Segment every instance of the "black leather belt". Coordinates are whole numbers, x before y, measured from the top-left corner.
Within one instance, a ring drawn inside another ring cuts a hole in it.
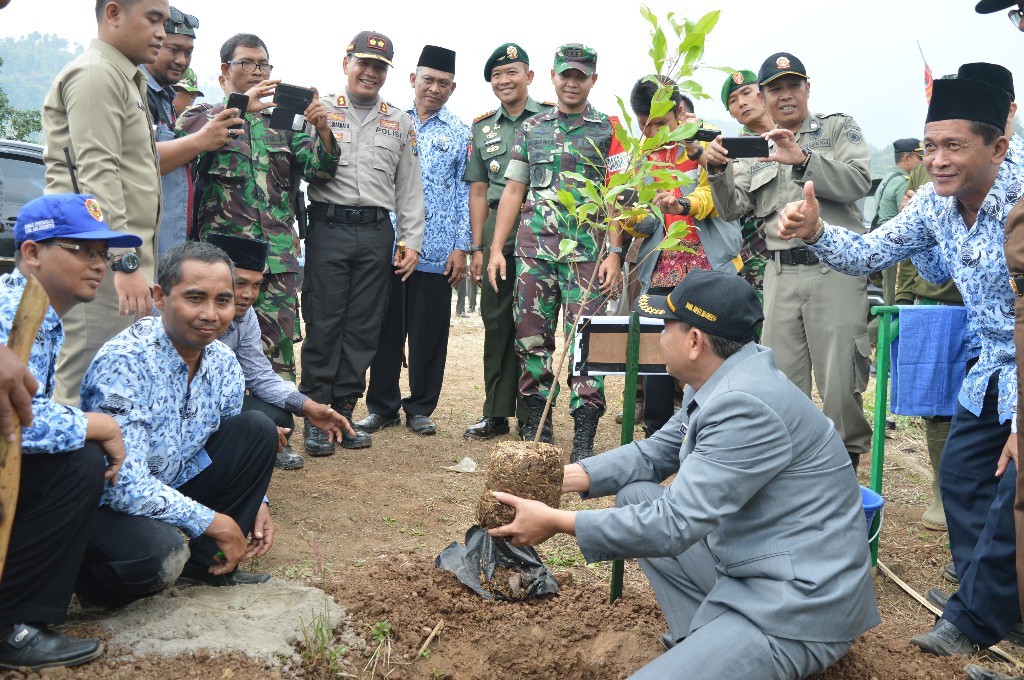
[[[383,209],[374,207],[352,207],[326,203],[312,202],[308,211],[310,219],[331,224],[376,224]]]
[[[809,247],[801,247],[792,249],[776,251],[780,263],[786,265],[814,265],[820,263],[820,259]]]
[[[1016,297],[1024,297],[1024,275],[1010,275],[1010,286]]]

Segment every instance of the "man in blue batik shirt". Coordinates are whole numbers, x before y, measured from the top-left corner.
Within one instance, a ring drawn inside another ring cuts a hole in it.
[[[952,277],[963,296],[968,312],[970,334],[980,339],[980,355],[970,361],[940,466],[940,489],[946,512],[952,555],[961,588],[946,601],[943,613],[933,628],[911,640],[925,651],[939,655],[972,654],[1001,640],[1018,620],[1013,507],[1017,471],[1016,418],[1017,377],[1013,336],[1014,298],[1003,253],[1004,225],[1008,214],[1024,190],[1021,158],[1007,156],[1008,142],[1004,130],[1011,102],[1006,91],[975,79],[937,80],[929,107],[924,139],[924,162],[932,182],[921,189],[901,213],[871,234],[859,235],[822,223],[811,181],[804,186],[804,201],[788,204],[777,221],[780,239],[802,238],[826,264],[843,273],[859,275],[874,272],[909,257],[924,278],[938,284]]]
[[[415,94],[414,105],[408,112],[416,127],[422,173],[426,219],[423,243],[416,269],[403,286],[399,277],[393,277],[380,345],[371,366],[371,375],[366,397],[369,416],[353,425],[358,429],[370,433],[400,423],[400,409],[405,411],[407,427],[418,435],[436,434],[436,425],[431,417],[441,393],[448,344],[452,289],[464,280],[471,243],[471,229],[469,217],[469,184],[462,179],[468,160],[470,129],[444,106],[454,91],[455,52],[428,44],[422,50],[415,73],[409,76]],[[399,383],[406,332],[410,343],[408,359],[410,395],[402,399]]]
[[[33,275],[46,292],[50,304],[30,352],[29,367],[38,384],[32,403],[32,420],[22,431],[20,489],[16,508],[0,508],[0,512],[15,512],[10,543],[0,587],[0,670],[27,667],[32,669],[83,664],[103,654],[100,640],[70,638],[48,629],[48,625],[63,623],[106,478],[114,486],[125,455],[120,427],[111,416],[62,405],[52,399],[56,358],[65,339],[61,318],[78,303],[93,300],[108,269],[109,247],[139,247],[143,241],[136,236],[108,230],[99,204],[93,197],[74,194],[52,194],[31,201],[21,209],[14,229],[16,270],[0,278],[0,343],[7,344],[28,277]]]
[[[142,319],[104,344],[91,364],[82,385],[82,408],[111,414],[121,425],[127,453],[119,485],[106,487],[79,577],[77,591],[86,602],[118,607],[163,590],[180,574],[186,584],[229,585],[266,582],[270,575],[236,571],[239,561],[266,554],[273,542],[274,530],[265,496],[279,443],[276,428],[266,415],[253,411],[241,413],[245,379],[234,353],[217,341],[234,317],[233,266],[226,253],[207,243],[186,242],[173,248],[161,260],[153,299],[162,316]],[[187,549],[178,529],[190,538]]]

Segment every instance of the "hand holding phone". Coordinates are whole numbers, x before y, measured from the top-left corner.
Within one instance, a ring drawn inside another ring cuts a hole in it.
[[[768,140],[758,136],[743,136],[741,137],[726,137],[722,139],[721,144],[728,153],[729,159],[742,158],[757,158],[769,156],[769,149]]]
[[[238,118],[243,119],[248,107],[250,97],[243,93],[231,93],[228,98],[226,106],[227,109],[239,109]],[[229,126],[229,133],[232,137],[236,137],[240,135],[244,124],[244,119],[237,124]]]

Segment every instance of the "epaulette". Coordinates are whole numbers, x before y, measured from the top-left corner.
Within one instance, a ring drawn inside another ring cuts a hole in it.
[[[557,103],[552,101],[544,101],[540,103],[541,106],[552,107],[557,106]]]
[[[839,112],[828,114],[823,114],[819,113],[815,114],[816,117],[820,118],[841,117],[848,118],[852,117],[847,114]]]
[[[493,116],[497,109],[492,109],[480,115],[473,119],[474,124],[482,121]]]

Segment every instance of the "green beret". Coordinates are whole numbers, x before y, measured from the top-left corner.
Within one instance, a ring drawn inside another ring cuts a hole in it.
[[[529,66],[529,58],[527,53],[522,47],[515,43],[510,42],[502,45],[495,49],[485,63],[484,71],[485,81],[490,82],[491,78],[491,72],[496,66],[520,62]]]
[[[740,70],[728,77],[724,83],[721,92],[721,100],[726,109],[728,109],[728,99],[730,95],[734,90],[749,84],[757,84],[758,80],[757,75],[748,70]]]

